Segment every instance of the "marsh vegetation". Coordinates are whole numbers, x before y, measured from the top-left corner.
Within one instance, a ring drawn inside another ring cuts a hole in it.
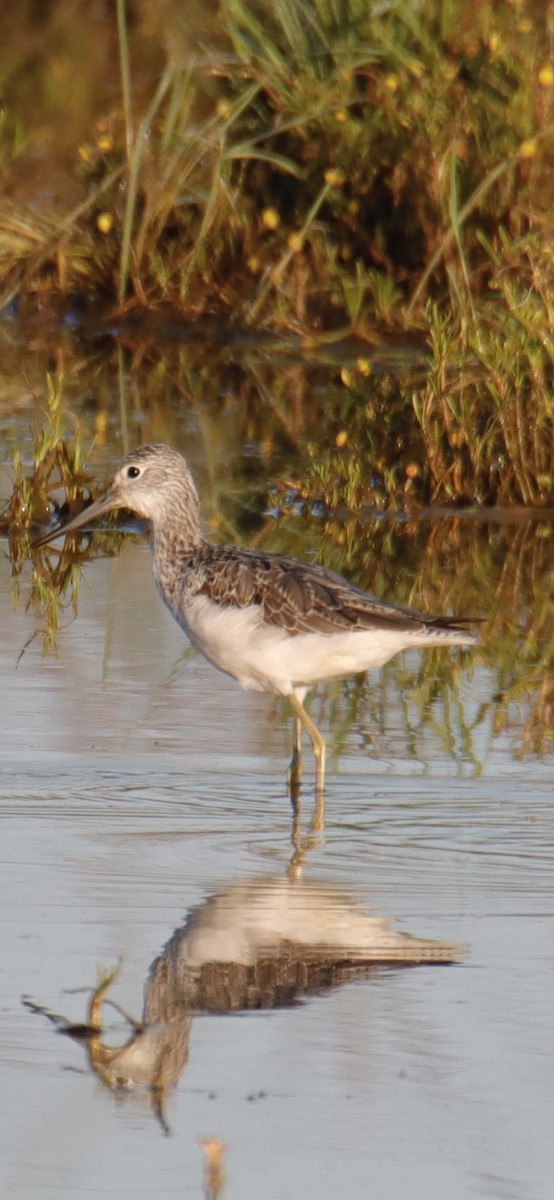
[[[2,406],[6,412],[22,392],[33,394],[33,422],[22,441],[20,421],[4,418],[5,441],[14,463],[13,495],[6,514],[17,592],[35,523],[84,505],[94,487],[92,470],[139,440],[196,438],[214,534],[316,555],[382,595],[432,609],[493,613],[493,635],[484,648],[499,671],[494,720],[500,729],[515,721],[520,748],[542,752],[552,739],[551,598],[548,584],[554,491],[551,186],[554,82],[549,9],[531,4],[440,3],[436,0],[370,5],[357,1],[223,0],[218,21],[202,6],[137,0],[97,6],[53,0],[38,13],[31,3],[3,13],[1,167],[5,195],[0,233],[0,295],[4,310]],[[59,618],[75,610],[78,566],[91,548],[82,540],[68,554],[35,561],[29,602],[38,610],[45,649],[55,644]],[[105,533],[93,552],[116,553],[119,537]],[[521,633],[517,666],[512,644],[515,613]],[[429,520],[437,505],[450,514]]]
[[[412,500],[540,505],[550,503],[554,493],[551,175],[554,83],[549,6],[428,0],[369,5],[361,0],[272,0],[223,0],[217,22],[206,7],[137,0],[96,7],[55,0],[38,13],[31,3],[3,15],[1,163],[5,193],[0,241],[0,296],[5,310],[48,320],[103,320],[108,328],[144,327],[153,316],[182,329],[209,319],[218,330],[276,334],[301,354],[316,357],[334,347],[343,370],[327,401],[327,416],[339,436],[340,454],[317,456],[307,482],[333,503],[345,493],[350,507],[409,490]],[[392,344],[411,348],[409,370],[384,378],[374,369],[375,349]],[[281,401],[288,410],[299,398],[285,396]]]

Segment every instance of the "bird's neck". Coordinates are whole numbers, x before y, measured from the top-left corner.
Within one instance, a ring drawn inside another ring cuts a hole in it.
[[[209,545],[198,527],[191,528],[183,527],[176,531],[154,525],[152,537],[153,569],[155,579],[167,600],[181,583],[188,570],[193,570],[199,566]]]

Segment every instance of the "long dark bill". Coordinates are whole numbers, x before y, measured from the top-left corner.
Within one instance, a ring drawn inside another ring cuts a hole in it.
[[[38,548],[54,540],[63,535],[73,532],[110,511],[122,507],[122,503],[117,489],[111,489],[107,494],[88,506],[79,514],[64,524],[37,537],[32,543],[32,548]]]

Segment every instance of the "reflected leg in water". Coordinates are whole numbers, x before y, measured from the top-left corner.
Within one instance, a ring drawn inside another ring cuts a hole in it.
[[[288,871],[289,880],[298,878],[305,863],[307,855],[317,847],[322,845],[324,838],[324,800],[322,791],[316,794],[312,818],[307,833],[302,833],[301,815],[300,786],[298,784],[294,789],[290,787],[290,796],[293,812],[291,838],[293,850]]]
[[[299,879],[306,861],[308,854],[323,843],[324,817],[322,796],[316,799],[314,812],[308,833],[303,835],[301,827],[301,810],[299,796],[293,803],[293,819],[291,840],[293,851],[287,873],[288,879],[292,881]]]

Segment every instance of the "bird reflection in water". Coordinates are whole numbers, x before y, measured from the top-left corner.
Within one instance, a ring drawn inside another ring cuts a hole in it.
[[[93,1072],[113,1091],[148,1089],[154,1110],[164,1131],[169,1132],[164,1110],[167,1093],[175,1087],[187,1063],[192,1016],[204,1012],[223,1014],[243,1010],[291,1006],[301,998],[368,975],[377,969],[422,964],[450,964],[460,960],[462,947],[393,930],[387,918],[367,914],[355,898],[334,887],[306,882],[295,874],[257,878],[236,883],[193,910],[183,926],[176,930],[151,968],[145,985],[143,1018],[135,1021],[106,996],[120,969],[107,973],[90,997],[86,1022],[78,1026],[25,998],[26,1007],[48,1017],[60,1031],[85,1046]],[[108,1045],[103,1013],[107,1003],[125,1018],[131,1034],[122,1045]]]

